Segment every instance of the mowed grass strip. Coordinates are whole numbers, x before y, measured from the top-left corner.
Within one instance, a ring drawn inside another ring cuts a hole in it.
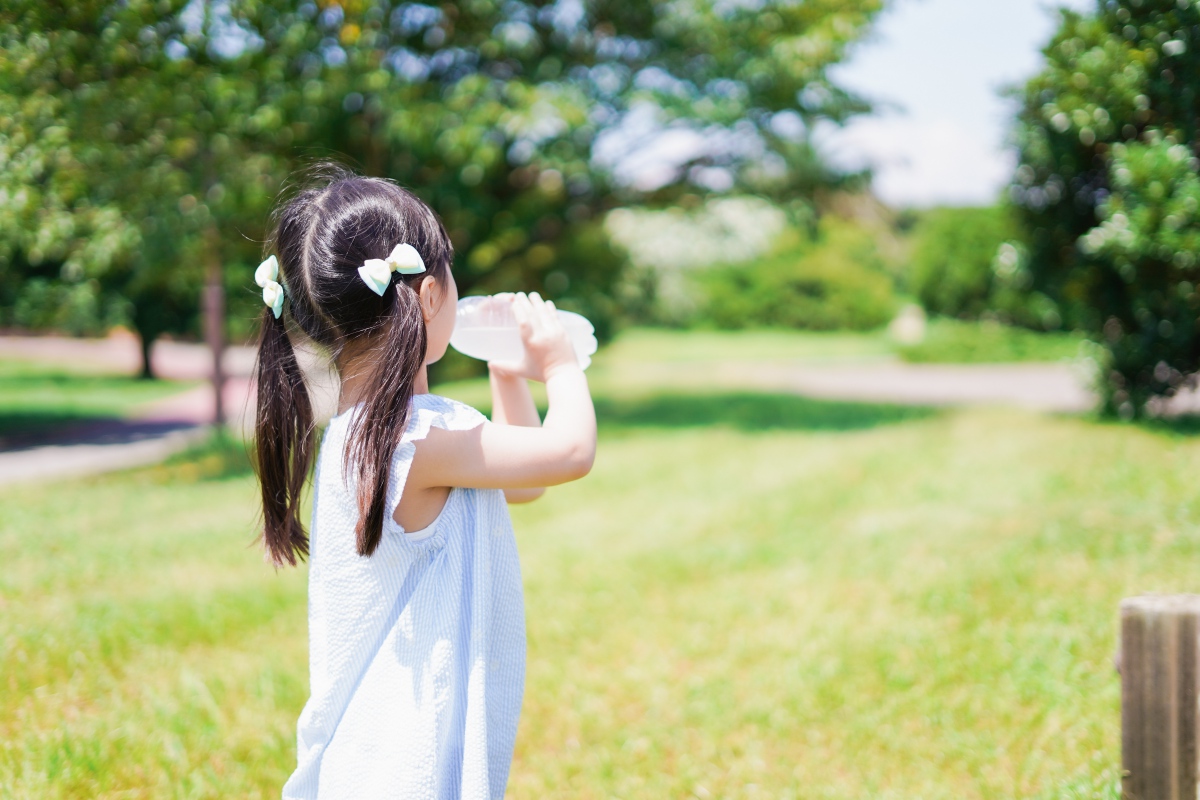
[[[936,318],[929,323],[923,340],[919,343],[895,346],[896,352],[908,362],[957,363],[1046,362],[1076,361],[1087,349],[1084,335],[1071,332],[1038,332],[987,321],[971,322],[945,318]]]
[[[140,406],[184,391],[198,384],[189,381],[145,380],[136,377],[94,370],[85,364],[72,367],[21,359],[0,358],[0,441],[5,437],[49,433],[63,424],[101,418],[125,418]]]
[[[527,595],[529,654],[525,704],[509,788],[510,798],[706,797],[889,798],[1116,797],[1120,688],[1112,665],[1118,600],[1141,591],[1196,591],[1198,439],[1162,431],[1005,411],[919,412],[798,400],[740,398],[736,412],[712,411],[712,401],[667,396],[601,398],[610,410],[593,475],[514,512]],[[293,725],[307,695],[305,569],[274,572],[252,546],[255,490],[252,476],[222,469],[216,478],[178,466],[84,481],[0,491],[0,793],[7,797],[275,797],[294,763]],[[752,425],[755,413],[775,414],[772,425]]]

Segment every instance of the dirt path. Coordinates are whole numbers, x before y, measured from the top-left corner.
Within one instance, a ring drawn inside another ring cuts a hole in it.
[[[728,372],[730,378],[740,378],[740,382],[822,399],[932,406],[974,405],[1012,405],[1039,411],[1078,412],[1092,408],[1096,399],[1081,377],[1069,365],[1044,363],[961,365],[910,364],[898,361],[881,360],[876,363],[766,366],[746,371],[733,366]]]
[[[215,399],[210,385],[205,384],[141,407],[128,420],[109,420],[65,426],[52,436],[0,450],[0,485],[63,476],[79,476],[156,463],[209,435],[214,414]],[[129,335],[116,335],[100,341],[54,337],[26,337],[0,336],[0,357],[70,365],[89,364],[108,371],[136,374],[140,367],[138,340]],[[227,348],[221,362],[227,378],[222,395],[227,422],[232,429],[248,435],[253,425],[253,370],[256,356],[252,347],[234,346]],[[208,380],[211,375],[211,355],[205,345],[162,341],[153,346],[152,360],[157,376],[178,380]],[[335,401],[334,386],[328,373],[311,355],[298,354],[309,378],[318,415],[330,415]]]
[[[210,386],[204,385],[144,406],[129,419],[96,421],[64,426],[49,437],[21,442],[0,451],[0,484],[43,480],[53,477],[80,476],[155,463],[207,437],[213,417],[213,396]],[[141,366],[137,340],[130,336],[115,336],[102,340],[84,340],[55,337],[0,337],[0,356],[67,365],[88,364],[107,371],[135,374]],[[163,341],[155,346],[152,357],[157,375],[175,380],[201,380],[209,378],[212,362],[204,346]],[[222,362],[229,377],[223,396],[230,421],[236,428],[246,424],[253,354],[249,348],[235,347],[228,350]]]

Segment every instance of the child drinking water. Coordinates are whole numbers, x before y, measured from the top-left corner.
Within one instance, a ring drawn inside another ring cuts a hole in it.
[[[595,452],[595,417],[586,380],[552,304],[532,295],[498,296],[493,302],[512,302],[527,355],[521,363],[489,365],[494,420],[459,402],[428,393],[427,365],[444,355],[455,321],[457,290],[451,272],[452,248],[443,226],[424,202],[390,182],[330,168],[318,184],[301,191],[277,213],[273,255],[255,273],[266,300],[258,363],[257,464],[261,482],[266,552],[278,566],[309,557],[310,697],[298,721],[298,766],[282,790],[284,798],[501,798],[505,791],[523,692],[525,644],[522,590],[515,542],[505,502],[533,499],[546,487],[580,478],[590,470]],[[314,454],[314,423],[310,403],[288,330],[328,349],[341,380],[340,403],[317,452],[311,543],[299,518],[301,494]],[[525,379],[544,381],[550,409],[540,422]]]

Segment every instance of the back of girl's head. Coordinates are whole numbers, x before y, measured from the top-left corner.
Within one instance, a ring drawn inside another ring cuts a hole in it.
[[[261,483],[264,514],[264,543],[275,564],[292,563],[308,554],[308,538],[299,519],[299,504],[314,452],[314,424],[311,404],[289,335],[303,335],[327,349],[339,369],[353,352],[355,369],[368,373],[357,410],[352,417],[344,458],[346,474],[354,476],[359,510],[357,545],[360,555],[371,555],[381,539],[390,460],[405,428],[414,385],[426,357],[427,338],[419,291],[427,279],[446,286],[453,254],[447,234],[433,211],[413,194],[385,179],[361,177],[333,164],[315,168],[303,187],[277,209],[271,240],[286,298],[280,317],[264,308],[257,371],[256,460]],[[422,256],[426,270],[417,274],[393,274],[381,296],[364,281],[358,271],[368,259],[384,259],[401,243],[409,244]]]

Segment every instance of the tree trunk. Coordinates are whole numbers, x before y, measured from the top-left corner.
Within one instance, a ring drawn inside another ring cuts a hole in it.
[[[219,235],[214,225],[208,231],[206,237],[208,248],[206,279],[203,295],[203,317],[205,337],[211,351],[212,363],[212,387],[214,398],[214,415],[213,424],[218,430],[222,429],[226,421],[223,399],[224,375],[222,364],[222,358],[224,347],[224,297],[222,269],[219,247]]]
[[[151,356],[152,347],[157,336],[143,331],[138,332],[140,346],[141,358],[141,364],[140,379],[151,380],[155,378]]]

